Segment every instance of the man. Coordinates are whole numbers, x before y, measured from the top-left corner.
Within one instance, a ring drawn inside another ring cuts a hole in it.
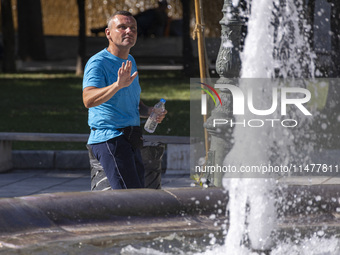
[[[88,121],[91,131],[88,143],[93,154],[96,157],[103,167],[112,189],[144,188],[144,169],[139,148],[132,146],[132,141],[121,133],[123,128],[132,127],[129,131],[134,132],[135,128],[140,126],[140,116],[147,118],[154,109],[143,104],[140,100],[141,89],[139,83],[137,68],[134,58],[129,53],[131,48],[135,45],[137,37],[137,24],[131,13],[124,11],[118,11],[108,19],[108,27],[104,30],[110,46],[90,58],[85,68],[83,82],[83,100],[85,107],[89,108],[89,117]],[[157,119],[159,123],[164,119],[166,112]]]

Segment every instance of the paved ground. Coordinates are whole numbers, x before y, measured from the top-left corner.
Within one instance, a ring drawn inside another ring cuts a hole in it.
[[[14,197],[31,195],[45,193],[64,192],[89,191],[90,187],[90,171],[84,170],[14,170],[0,174],[0,198],[9,197]],[[280,182],[284,182],[290,185],[340,185],[340,177],[332,176],[315,176],[313,177],[292,177],[281,179]],[[193,185],[193,181],[190,177],[188,172],[184,171],[167,171],[167,173],[162,176],[162,188],[172,188],[189,187]]]
[[[4,173],[0,173],[0,197],[14,197],[45,193],[63,192],[86,191],[90,191],[90,171],[84,170],[61,170],[63,171],[55,170],[14,170]],[[166,174],[162,176],[162,188],[190,187],[193,182],[190,178],[189,174],[184,173],[182,172],[174,172],[171,174]]]

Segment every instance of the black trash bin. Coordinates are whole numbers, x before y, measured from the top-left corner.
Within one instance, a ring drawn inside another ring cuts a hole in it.
[[[156,189],[161,189],[161,184],[162,164],[162,160],[164,153],[165,149],[165,145],[161,143],[157,142],[149,142],[145,141],[142,150],[141,148],[141,153],[145,170],[145,188]]]

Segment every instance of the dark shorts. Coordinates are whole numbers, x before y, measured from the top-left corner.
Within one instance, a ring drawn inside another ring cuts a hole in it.
[[[140,188],[144,188],[144,168],[141,156],[140,149],[133,149],[129,142],[128,142],[124,136],[120,136],[101,143],[89,145],[91,147],[93,154],[97,159],[103,167],[112,189],[121,189]]]

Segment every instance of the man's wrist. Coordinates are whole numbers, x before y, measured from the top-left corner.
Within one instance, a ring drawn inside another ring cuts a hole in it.
[[[148,107],[148,116],[150,116],[152,112],[154,107]]]
[[[144,118],[148,118],[149,117],[153,107],[149,107],[143,104],[141,104],[140,103],[139,108],[140,117]]]

